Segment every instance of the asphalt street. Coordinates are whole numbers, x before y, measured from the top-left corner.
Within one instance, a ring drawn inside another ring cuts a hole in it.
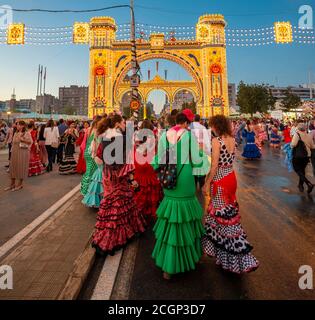
[[[16,192],[4,191],[5,187],[9,186],[10,182],[9,174],[6,171],[5,165],[8,163],[7,158],[7,154],[1,149],[0,156],[0,245],[2,245],[40,215],[62,197],[80,183],[81,175],[62,176],[58,174],[58,167],[55,165],[53,172],[43,174],[43,175],[27,178],[25,181],[24,188]]]
[[[248,239],[254,247],[253,254],[261,261],[258,271],[240,276],[224,272],[216,265],[214,259],[207,258],[198,264],[195,271],[174,276],[172,280],[168,281],[162,278],[162,271],[156,267],[151,256],[154,245],[154,238],[151,226],[141,238],[126,249],[121,263],[111,299],[178,299],[182,300],[207,299],[315,299],[315,290],[301,290],[297,284],[301,276],[298,272],[301,265],[310,265],[315,272],[315,191],[310,197],[305,193],[300,193],[297,188],[297,178],[295,173],[289,173],[282,163],[284,154],[279,150],[272,150],[265,146],[261,160],[251,161],[242,159],[238,152],[236,166],[238,181],[238,199],[240,206],[243,226],[248,235]],[[104,260],[98,259],[81,294],[81,299],[88,299],[92,291]],[[310,179],[315,182],[314,178],[309,167],[308,172]]]

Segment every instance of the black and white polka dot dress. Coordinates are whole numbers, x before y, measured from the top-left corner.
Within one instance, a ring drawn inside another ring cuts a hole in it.
[[[211,201],[209,205],[205,226],[206,234],[202,239],[202,244],[204,252],[208,255],[216,258],[216,263],[226,270],[232,272],[239,274],[255,270],[259,264],[258,260],[251,254],[252,247],[247,240],[247,237],[240,223],[239,207],[235,196],[236,190],[236,180],[233,167],[233,163],[235,159],[235,152],[229,153],[226,146],[221,138],[218,138],[221,147],[218,170],[213,180],[210,191],[211,197]]]

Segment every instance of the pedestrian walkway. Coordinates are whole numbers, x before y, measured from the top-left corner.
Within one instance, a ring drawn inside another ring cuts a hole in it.
[[[0,260],[0,265],[8,265],[12,267],[13,271],[13,290],[0,290],[0,299],[53,300],[58,298],[75,266],[75,262],[89,244],[90,239],[95,222],[96,211],[85,207],[81,203],[81,196],[78,192],[75,196],[62,207],[49,219],[4,259]]]

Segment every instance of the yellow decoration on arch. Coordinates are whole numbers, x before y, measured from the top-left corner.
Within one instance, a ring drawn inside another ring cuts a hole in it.
[[[275,38],[275,42],[278,43],[292,43],[293,41],[292,24],[289,22],[275,22],[274,26]]]
[[[73,43],[80,44],[84,44],[89,43],[89,24],[87,23],[80,23],[76,22],[73,26]]]
[[[185,69],[191,76],[193,80],[185,81],[170,81],[154,73],[151,80],[141,82],[138,89],[144,107],[148,101],[150,93],[154,90],[163,90],[167,97],[167,112],[171,111],[176,103],[175,98],[178,92],[185,90],[191,93],[196,103],[197,111],[207,118],[218,113],[228,115],[229,111],[227,64],[226,54],[225,31],[226,23],[223,16],[216,14],[206,14],[198,19],[196,26],[196,39],[175,39],[171,41],[163,32],[146,34],[150,41],[137,41],[137,60],[139,64],[147,60],[165,59],[176,63]],[[90,39],[89,106],[88,111],[91,119],[96,115],[105,110],[108,114],[122,107],[122,100],[126,93],[130,92],[130,82],[129,71],[131,67],[132,54],[130,41],[116,40],[117,25],[111,17],[95,17],[90,20]],[[95,74],[95,68],[99,66],[106,68],[105,76],[100,79]],[[211,73],[211,67],[215,64],[220,65],[220,73]],[[215,93],[211,92],[213,82],[215,86]],[[95,90],[98,85],[102,85],[102,90]],[[142,109],[146,117],[146,108]]]
[[[8,26],[7,33],[7,44],[12,45],[20,45],[24,44],[25,38],[25,25],[21,23],[17,24],[11,24]]]

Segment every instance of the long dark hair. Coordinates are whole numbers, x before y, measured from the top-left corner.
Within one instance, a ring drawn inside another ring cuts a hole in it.
[[[51,119],[47,122],[47,126],[45,127],[53,129],[55,127],[55,123],[53,119]]]
[[[23,126],[23,128],[21,132],[25,133],[27,129],[26,126],[26,122],[22,120],[21,120],[17,123],[21,126]]]
[[[229,119],[223,115],[217,115],[210,118],[209,123],[210,127],[214,128],[218,136],[223,136],[225,135],[232,136],[232,130],[231,123]]]
[[[111,129],[113,129],[115,127],[116,123],[119,123],[123,121],[123,120],[122,116],[118,114],[113,114],[115,115],[108,116],[105,121],[104,124],[104,131],[105,131],[110,128]]]

